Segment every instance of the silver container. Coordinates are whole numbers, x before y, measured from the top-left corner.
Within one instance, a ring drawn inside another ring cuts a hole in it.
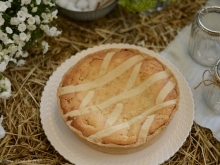
[[[211,73],[208,79],[209,79],[209,83],[204,86],[203,95],[205,101],[208,106],[215,112],[219,114],[220,114],[220,58],[215,64],[213,68],[210,73]]]
[[[220,57],[220,7],[218,6],[210,6],[212,7],[207,7],[203,8],[199,11],[198,12],[192,23],[191,32],[189,43],[189,53],[193,60],[202,65],[205,66],[211,67]]]
[[[77,11],[69,10],[60,6],[57,4],[56,4],[58,8],[59,12],[60,13],[69,18],[74,20],[83,21],[90,21],[98,19],[106,15],[112,11],[115,7],[117,4],[117,0],[116,0],[110,4],[109,5],[99,9],[92,11]]]

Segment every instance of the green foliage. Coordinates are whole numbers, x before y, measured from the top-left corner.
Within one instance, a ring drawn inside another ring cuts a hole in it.
[[[119,0],[118,3],[122,6],[126,8],[128,10],[132,12],[141,12],[145,11],[149,9],[151,9],[155,7],[158,1],[158,0]],[[176,0],[160,0],[162,2],[173,2]]]

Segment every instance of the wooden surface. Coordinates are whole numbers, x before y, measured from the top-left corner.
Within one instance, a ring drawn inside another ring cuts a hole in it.
[[[184,0],[186,1],[177,0],[177,2],[158,12],[137,14],[131,13],[118,6],[108,15],[98,20],[87,22],[83,22],[70,20],[59,14],[57,20],[52,23],[57,25],[58,29],[63,31],[62,35],[56,38],[45,37],[44,39],[50,43],[50,50],[43,56],[39,50],[30,50],[30,54],[25,65],[20,67],[10,64],[5,74],[12,82],[12,98],[0,101],[0,112],[4,117],[3,125],[7,132],[5,137],[0,140],[0,164],[71,164],[60,155],[53,147],[47,139],[42,128],[39,115],[40,101],[43,89],[52,73],[63,62],[71,56],[80,51],[96,45],[111,43],[126,43],[139,45],[158,52],[162,51],[175,37],[185,26],[190,24],[195,14],[206,2],[206,0]],[[186,141],[176,154],[164,163],[164,165],[173,164],[202,164],[212,165],[220,163],[220,143],[214,138],[209,130],[194,123],[191,131]]]

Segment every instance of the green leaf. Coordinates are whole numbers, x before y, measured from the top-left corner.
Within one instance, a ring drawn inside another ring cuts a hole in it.
[[[154,8],[157,3],[158,0],[119,0],[118,3],[122,6],[126,8],[128,10],[132,12],[142,12],[152,8]],[[163,1],[173,2],[176,0],[160,0]]]

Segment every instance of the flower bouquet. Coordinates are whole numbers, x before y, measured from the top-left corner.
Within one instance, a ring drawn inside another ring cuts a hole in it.
[[[9,62],[14,62],[18,66],[25,64],[25,59],[28,55],[28,49],[37,47],[42,48],[43,54],[47,52],[49,46],[47,42],[43,40],[41,43],[35,42],[45,34],[52,37],[57,36],[62,33],[54,26],[50,27],[49,24],[53,19],[57,18],[58,11],[56,10],[55,3],[51,0],[1,0],[0,3],[0,98],[6,98],[10,97],[11,93],[11,85],[10,80],[6,78],[3,74]]]

